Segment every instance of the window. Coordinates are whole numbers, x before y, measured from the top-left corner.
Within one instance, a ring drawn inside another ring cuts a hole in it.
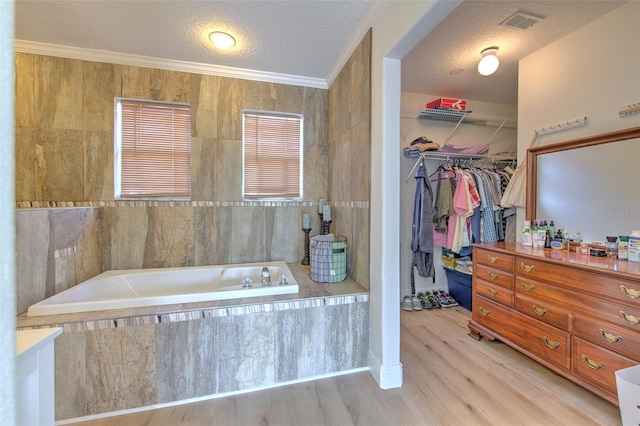
[[[277,199],[298,200],[302,199],[302,139],[303,119],[302,115],[266,112],[243,111],[243,199]]]
[[[148,198],[162,198],[177,199],[190,197],[191,176],[190,171],[191,129],[190,106],[186,104],[158,102],[116,98],[115,139],[115,199]]]

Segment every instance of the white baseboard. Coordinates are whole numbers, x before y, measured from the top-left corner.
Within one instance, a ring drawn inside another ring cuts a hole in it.
[[[369,370],[381,389],[389,389],[402,387],[403,383],[403,367],[401,363],[398,363],[394,365],[381,365],[379,361],[375,355],[369,352]]]

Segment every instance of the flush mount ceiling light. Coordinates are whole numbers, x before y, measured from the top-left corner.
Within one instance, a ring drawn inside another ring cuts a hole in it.
[[[497,69],[499,65],[499,61],[496,55],[499,47],[493,46],[480,51],[483,57],[480,61],[478,65],[478,71],[481,75],[486,76],[493,74]]]
[[[236,40],[229,34],[224,32],[218,31],[214,31],[209,34],[209,38],[215,47],[222,50],[227,50],[233,48],[236,44]]]

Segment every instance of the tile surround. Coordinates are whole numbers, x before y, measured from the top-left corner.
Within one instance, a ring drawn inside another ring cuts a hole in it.
[[[64,333],[56,340],[56,396],[58,420],[138,407],[224,392],[248,389],[367,366],[368,341],[369,297],[367,291],[350,279],[338,284],[315,283],[309,279],[308,268],[297,264],[289,264],[301,288],[300,294],[227,301],[202,302],[182,305],[36,317],[19,317],[17,326],[22,329],[54,326],[63,326]]]

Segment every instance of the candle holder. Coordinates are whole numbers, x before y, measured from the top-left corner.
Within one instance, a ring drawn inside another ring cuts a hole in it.
[[[309,234],[312,228],[304,228],[301,230],[303,230],[305,234],[304,245],[304,256],[301,262],[302,265],[310,265],[309,248],[310,243]]]
[[[321,235],[326,235],[330,233],[330,231],[329,229],[332,222],[331,220],[327,221],[325,221],[323,220],[321,224]]]

